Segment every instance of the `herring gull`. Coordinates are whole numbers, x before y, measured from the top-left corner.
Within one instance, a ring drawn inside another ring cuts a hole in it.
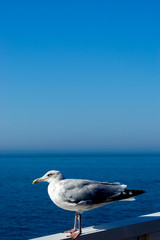
[[[71,211],[75,211],[75,217],[74,228],[63,233],[70,233],[71,239],[75,239],[82,233],[81,226],[81,213],[116,201],[121,200],[128,200],[133,199],[133,197],[141,194],[146,192],[142,190],[127,190],[125,185],[121,185],[120,183],[116,183],[100,182],[88,180],[78,179],[65,179],[60,171],[53,170],[48,172],[40,178],[34,180],[33,183],[34,184],[41,182],[49,182],[48,189],[48,193],[52,201],[59,207],[63,209]],[[77,229],[77,223],[79,223],[79,229]]]

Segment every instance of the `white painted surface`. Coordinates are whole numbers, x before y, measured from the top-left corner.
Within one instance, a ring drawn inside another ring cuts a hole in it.
[[[89,227],[85,228],[82,229],[82,235],[77,239],[86,240],[117,240],[123,240],[135,237],[146,235],[148,236],[152,233],[159,231],[160,231],[160,212],[156,212],[158,213],[147,214],[149,215],[144,215],[134,218],[126,219],[121,221],[117,221],[112,223],[94,226]],[[69,239],[66,234],[61,233],[59,234],[55,234],[47,236],[31,239],[32,240],[62,240]]]

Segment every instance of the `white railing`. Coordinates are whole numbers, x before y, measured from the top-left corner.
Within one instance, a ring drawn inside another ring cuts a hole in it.
[[[127,219],[107,224],[100,225],[83,228],[82,233],[82,235],[77,239],[86,240],[124,240],[131,239],[146,240],[150,240],[151,238],[150,237],[152,233],[160,232],[160,212],[159,212],[151,214],[145,215],[144,215],[134,218]],[[68,240],[67,234],[59,233],[61,234],[56,234],[38,238],[30,239],[33,240]]]

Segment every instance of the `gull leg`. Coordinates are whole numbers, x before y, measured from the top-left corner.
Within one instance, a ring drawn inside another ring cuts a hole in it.
[[[78,212],[77,213],[76,211],[75,216],[74,228],[70,230],[62,232],[65,233],[73,233],[77,231],[77,224]]]
[[[77,237],[82,233],[81,226],[81,215],[80,212],[78,218],[79,224],[79,228],[78,232],[72,232],[70,236],[72,240],[77,239],[75,238],[79,238]]]

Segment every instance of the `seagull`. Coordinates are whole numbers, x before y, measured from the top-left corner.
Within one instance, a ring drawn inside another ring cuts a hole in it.
[[[59,207],[63,209],[71,211],[75,211],[75,215],[74,228],[70,230],[63,232],[71,234],[69,236],[72,240],[77,238],[82,232],[81,225],[81,214],[86,211],[117,201],[122,200],[136,200],[132,197],[142,194],[146,192],[142,190],[127,190],[125,185],[121,185],[120,183],[116,183],[100,182],[88,180],[80,179],[65,179],[60,171],[52,170],[40,178],[35,179],[32,183],[35,184],[41,182],[49,182],[48,189],[48,193],[52,201]],[[79,228],[76,227],[79,223]]]

